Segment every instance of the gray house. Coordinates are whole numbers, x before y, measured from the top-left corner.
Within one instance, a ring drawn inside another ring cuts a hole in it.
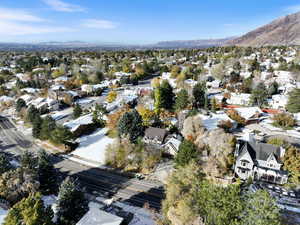
[[[148,144],[162,145],[164,142],[165,138],[167,135],[167,130],[159,128],[154,127],[150,127],[145,130],[145,137],[144,135],[143,141]]]
[[[283,164],[281,160],[284,156],[285,152],[285,149],[273,145],[262,143],[257,143],[254,139],[249,141],[241,141],[237,144],[235,153],[236,161],[234,168],[234,170],[238,177],[243,180],[250,178],[257,180],[269,182],[271,183],[282,184],[286,183],[288,178],[288,172],[281,170]]]

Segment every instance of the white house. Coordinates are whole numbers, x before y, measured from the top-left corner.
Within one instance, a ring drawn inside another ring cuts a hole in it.
[[[276,109],[285,109],[286,104],[287,106],[288,100],[288,96],[284,95],[276,94],[278,95],[273,95],[271,99],[268,99],[268,104],[269,104],[271,108]]]
[[[164,147],[169,154],[175,156],[177,153],[179,149],[179,147],[181,143],[181,141],[177,139],[172,137],[172,138],[169,139],[166,143],[165,145],[164,143]]]
[[[223,121],[229,121],[233,124],[233,128],[237,126],[237,123],[229,117],[228,116],[227,114],[222,111],[220,111],[216,113],[210,113],[210,115],[205,115],[199,114],[199,116],[201,119],[203,125],[208,131],[213,130],[219,127],[217,126]]]
[[[248,106],[250,104],[250,100],[251,94],[243,93],[237,94],[239,93],[231,93],[229,99],[227,99],[227,103],[230,104],[235,105],[239,105]]]
[[[281,170],[283,164],[281,160],[284,157],[285,151],[283,148],[263,143],[259,143],[255,141],[241,141],[237,144],[235,153],[236,161],[234,168],[236,175],[243,180],[247,180],[249,178],[256,180],[271,182],[271,183],[284,184],[287,182],[288,176],[288,172]]]
[[[255,121],[263,114],[262,110],[258,107],[244,107],[242,108],[236,108],[235,110],[237,111],[239,115],[245,119],[247,123],[249,123],[253,121]]]

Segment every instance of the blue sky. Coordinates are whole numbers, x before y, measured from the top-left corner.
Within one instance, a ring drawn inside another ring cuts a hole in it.
[[[128,44],[144,44],[167,40],[188,40],[210,38],[220,38],[240,35],[267,23],[278,17],[295,12],[300,11],[300,0],[290,0],[184,0],[69,0],[0,0],[0,42],[29,42],[52,41],[70,41],[77,40],[91,42],[112,42]]]

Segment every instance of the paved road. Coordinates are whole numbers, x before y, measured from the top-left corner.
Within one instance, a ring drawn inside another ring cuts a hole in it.
[[[95,192],[101,193],[105,193],[109,196],[122,201],[129,202],[133,205],[141,207],[147,202],[153,208],[159,210],[161,206],[161,201],[164,197],[164,191],[162,187],[162,184],[143,180],[133,179],[121,174],[103,169],[89,167],[70,160],[61,156],[54,156],[53,154],[52,159],[54,165],[60,172],[64,176],[70,175],[76,177],[85,188],[88,193],[95,194]],[[0,151],[7,152],[15,155],[19,155],[26,149],[36,152],[39,148],[39,147],[33,144],[20,132],[16,128],[9,120],[0,117]]]

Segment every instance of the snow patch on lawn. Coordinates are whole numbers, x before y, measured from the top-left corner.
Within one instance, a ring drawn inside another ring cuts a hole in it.
[[[107,146],[112,143],[114,139],[110,138],[109,137],[104,134],[106,134],[108,130],[106,128],[100,129],[99,129],[91,135],[83,136],[76,140],[80,143],[78,148],[74,151],[73,150],[72,155],[74,155],[84,159],[99,163],[101,164],[105,164],[105,151]]]

